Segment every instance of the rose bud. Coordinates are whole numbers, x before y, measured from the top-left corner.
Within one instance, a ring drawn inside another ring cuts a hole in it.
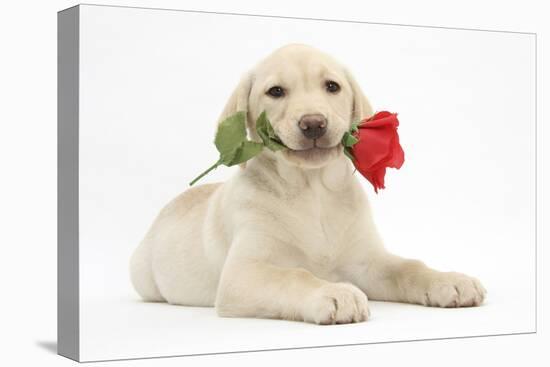
[[[353,156],[353,162],[357,170],[374,186],[375,192],[385,188],[384,181],[385,172],[387,167],[399,169],[404,162],[404,151],[400,145],[397,130],[399,123],[397,118],[397,114],[384,111],[382,111],[360,122],[353,136],[359,140],[351,148],[351,152]]]

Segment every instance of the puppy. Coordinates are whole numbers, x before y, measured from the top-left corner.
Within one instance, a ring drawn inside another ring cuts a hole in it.
[[[260,141],[255,131],[254,121],[265,110],[278,136],[289,149],[275,152],[265,149],[227,182],[197,186],[185,191],[164,208],[131,258],[131,279],[136,290],[144,300],[191,306],[215,306],[219,316],[273,318],[303,321],[320,324],[350,323],[367,320],[369,316],[368,299],[411,303],[442,307],[478,306],[484,301],[485,290],[478,280],[460,273],[435,271],[417,260],[404,259],[387,252],[373,222],[367,198],[348,158],[344,156],[340,141],[352,122],[371,116],[374,110],[349,72],[335,60],[314,48],[303,45],[289,45],[275,51],[245,75],[231,96],[219,121],[239,111],[247,111],[247,127],[251,138]]]

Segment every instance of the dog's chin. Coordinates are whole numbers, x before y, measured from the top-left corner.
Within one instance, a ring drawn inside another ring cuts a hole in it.
[[[299,150],[287,149],[283,150],[283,155],[286,160],[293,165],[308,169],[321,168],[339,156],[342,150],[342,146],[339,144],[336,146],[324,148],[322,147],[315,147],[303,150]]]

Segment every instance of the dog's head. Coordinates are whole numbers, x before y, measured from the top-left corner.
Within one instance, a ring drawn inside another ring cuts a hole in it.
[[[262,61],[251,71],[244,76],[229,100],[222,114],[220,121],[238,111],[247,111],[247,124],[251,137],[257,138],[254,124],[260,113],[265,111],[276,133],[289,149],[281,151],[276,157],[294,165],[306,168],[318,168],[342,154],[341,138],[350,127],[351,122],[370,116],[373,112],[370,104],[349,72],[331,57],[314,48],[303,45],[288,45],[277,50]]]

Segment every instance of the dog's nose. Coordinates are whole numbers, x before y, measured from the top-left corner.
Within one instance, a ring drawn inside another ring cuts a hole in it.
[[[318,139],[326,133],[327,127],[327,120],[323,115],[319,114],[308,114],[301,117],[298,123],[299,127],[306,138],[311,139]]]

